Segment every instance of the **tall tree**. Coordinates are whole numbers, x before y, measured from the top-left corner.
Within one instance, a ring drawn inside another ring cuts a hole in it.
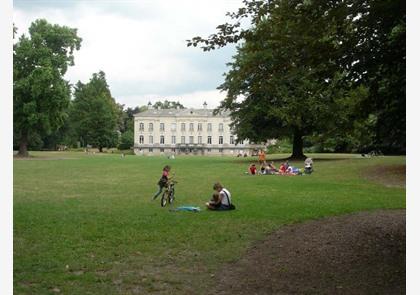
[[[250,138],[268,139],[272,136],[289,136],[293,132],[293,157],[303,157],[301,136],[313,133],[338,133],[345,129],[342,125],[352,123],[351,118],[359,118],[359,123],[376,115],[377,142],[388,137],[399,140],[405,145],[405,72],[405,3],[400,1],[360,0],[329,1],[299,0],[284,1],[278,0],[264,1],[244,1],[245,6],[234,13],[228,13],[234,22],[218,25],[218,32],[205,39],[198,36],[186,41],[188,46],[201,44],[204,52],[243,40],[220,89],[227,91],[227,97],[219,108],[231,110],[235,118],[234,123],[239,135]],[[383,128],[379,118],[391,114],[395,120],[389,120],[390,132]],[[251,26],[245,29],[241,28],[242,18],[251,18]],[[387,140],[389,145],[395,144],[395,140]],[[242,103],[238,102],[238,97],[244,97]],[[348,113],[349,108],[355,113]]]
[[[118,122],[119,108],[111,94],[103,70],[98,73],[94,73],[87,85],[79,81],[75,87],[73,106],[71,114],[71,120],[77,134],[84,146],[91,145],[99,148],[99,152],[103,152],[103,147],[109,147],[116,146],[118,141]]]
[[[49,24],[46,20],[40,19],[32,23],[29,29],[30,38],[22,35],[13,48],[13,79],[14,133],[18,136],[19,146],[18,156],[28,156],[28,145],[32,133],[36,133],[40,136],[48,134],[62,126],[66,115],[65,111],[70,101],[70,85],[63,77],[68,67],[74,64],[73,51],[79,49],[82,39],[77,36],[77,29],[68,28],[70,27]]]

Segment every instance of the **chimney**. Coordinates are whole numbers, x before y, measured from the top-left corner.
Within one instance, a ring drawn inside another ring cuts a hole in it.
[[[207,104],[204,100],[203,109],[207,109]]]

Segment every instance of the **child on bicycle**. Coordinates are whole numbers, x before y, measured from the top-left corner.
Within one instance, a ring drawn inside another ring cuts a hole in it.
[[[158,184],[159,188],[155,195],[153,196],[152,200],[155,200],[162,192],[163,188],[167,186],[168,185],[169,177],[170,179],[169,175],[171,168],[169,165],[165,165],[162,172],[162,175],[157,184]]]

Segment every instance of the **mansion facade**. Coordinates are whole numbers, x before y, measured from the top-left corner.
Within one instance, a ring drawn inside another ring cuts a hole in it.
[[[206,108],[205,102],[202,109],[150,109],[150,103],[148,110],[138,113],[134,115],[134,151],[136,155],[173,155],[177,154],[208,155],[250,155],[260,148],[262,148],[262,145],[251,144],[248,140],[236,142],[236,138],[229,126],[231,122],[228,112],[223,112],[217,115],[213,115],[213,110]]]

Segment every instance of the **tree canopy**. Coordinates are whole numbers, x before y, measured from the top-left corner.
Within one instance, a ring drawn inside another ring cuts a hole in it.
[[[160,108],[161,109],[174,109],[178,108],[182,109],[186,108],[178,101],[179,102],[165,100],[162,102],[163,101],[158,101],[153,104],[153,108],[156,109]]]
[[[88,83],[84,84],[80,81],[76,84],[74,94],[75,98],[72,104],[71,115],[71,120],[75,131],[83,146],[91,145],[99,148],[99,151],[102,152],[103,147],[117,146],[118,137],[118,128],[119,108],[111,94],[103,70],[98,73],[94,73]]]
[[[82,39],[77,36],[77,29],[68,28],[70,27],[49,24],[45,19],[33,21],[29,29],[29,37],[22,35],[13,48],[13,98],[14,120],[14,134],[18,137],[19,145],[19,155],[28,156],[27,148],[31,137],[49,134],[62,126],[66,117],[66,110],[70,101],[70,85],[63,77],[69,66],[74,64],[73,52],[79,49]]]
[[[205,38],[195,37],[187,41],[189,46],[200,45],[205,52],[233,43],[241,42],[237,47],[237,53],[230,64],[230,70],[225,75],[225,82],[218,88],[227,92],[226,98],[218,108],[232,111],[233,124],[239,138],[248,138],[254,141],[285,137],[293,137],[293,157],[302,157],[302,136],[317,134],[342,135],[349,130],[363,130],[355,127],[368,119],[375,122],[373,142],[377,145],[386,141],[389,149],[405,149],[405,8],[404,2],[367,0],[345,1],[287,1],[274,0],[270,1],[244,1],[245,6],[234,13],[228,13],[233,22],[219,25],[216,33]],[[241,28],[241,21],[245,18],[251,19],[251,27]],[[395,119],[382,123],[388,117]]]

